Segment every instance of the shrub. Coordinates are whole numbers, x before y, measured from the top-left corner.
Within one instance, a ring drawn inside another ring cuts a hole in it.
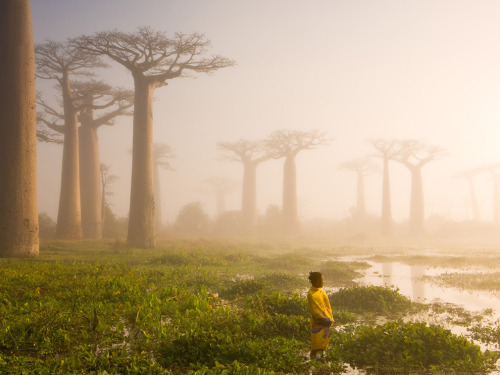
[[[421,305],[413,302],[398,292],[398,289],[392,289],[384,287],[372,286],[355,286],[351,288],[343,288],[329,296],[332,307],[358,313],[364,313],[387,314],[393,315],[397,313],[405,313],[414,308]]]
[[[336,336],[331,350],[337,351],[343,360],[353,366],[378,373],[390,375],[395,374],[425,373],[454,374],[483,374],[494,368],[498,355],[488,352],[482,353],[479,346],[475,345],[462,336],[457,336],[450,331],[439,326],[422,323],[406,323],[399,321],[375,327],[365,326],[360,326],[347,331]]]

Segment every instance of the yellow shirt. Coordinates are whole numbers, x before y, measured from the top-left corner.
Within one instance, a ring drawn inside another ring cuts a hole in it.
[[[321,288],[311,287],[309,291],[307,296],[310,312],[312,317],[311,322],[311,328],[313,329],[318,328],[315,322],[320,318],[333,318],[331,306],[327,295],[325,291]]]

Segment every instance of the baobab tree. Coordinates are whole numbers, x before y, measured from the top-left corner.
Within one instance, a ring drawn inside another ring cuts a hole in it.
[[[218,55],[205,57],[211,42],[201,34],[196,33],[188,35],[177,33],[171,38],[164,32],[155,31],[150,28],[144,27],[133,33],[127,33],[116,31],[101,32],[88,36],[82,36],[73,40],[73,45],[93,56],[105,56],[120,64],[130,71],[134,81],[135,94],[133,126],[132,176],[128,234],[128,245],[147,249],[155,246],[154,217],[153,156],[153,113],[152,100],[155,89],[167,85],[168,80],[185,76],[187,72],[204,73],[211,73],[219,69],[232,66],[234,62]]]
[[[383,171],[382,194],[381,221],[381,234],[387,236],[393,234],[393,226],[392,211],[390,187],[389,162],[394,156],[397,151],[396,145],[396,141],[392,140],[378,139],[370,141],[371,145],[379,152],[375,155],[383,160]]]
[[[110,167],[102,162],[100,165],[100,175],[101,197],[102,197],[100,210],[101,210],[100,216],[102,220],[101,221],[101,226],[102,226],[100,230],[102,235],[102,229],[103,229],[106,217],[105,212],[106,214],[106,207],[110,208],[109,207],[109,203],[106,197],[113,195],[112,191],[110,189],[110,185],[114,183],[119,177],[110,173]]]
[[[36,135],[38,141],[44,143],[49,143],[62,144],[64,139],[62,134],[58,132],[53,131],[50,126],[46,125],[49,124],[55,126],[57,126],[55,122],[51,122],[46,118],[45,113],[37,111],[36,116],[36,122],[37,126]]]
[[[277,130],[263,141],[267,151],[273,158],[285,158],[283,177],[283,194],[282,207],[284,231],[291,232],[298,228],[297,188],[296,179],[296,164],[295,160],[298,153],[304,150],[314,149],[322,145],[326,145],[329,141],[326,134],[317,130],[303,131]]]
[[[216,213],[218,217],[226,211],[225,199],[227,194],[232,191],[235,190],[239,183],[228,177],[222,176],[213,176],[204,180],[203,183],[209,187],[209,193],[215,193],[216,201]]]
[[[453,177],[458,178],[462,178],[467,180],[469,187],[470,196],[472,209],[473,219],[476,221],[480,221],[481,218],[475,190],[474,181],[474,177],[484,171],[480,168],[475,168],[468,170],[459,172],[454,174]]]
[[[78,129],[79,153],[80,194],[81,210],[81,224],[84,237],[88,239],[98,239],[102,238],[101,195],[100,172],[100,161],[98,135],[98,129],[104,125],[113,126],[115,118],[122,115],[132,115],[128,110],[133,104],[133,91],[121,89],[114,89],[103,81],[71,81],[74,106],[78,111],[78,117],[80,125]],[[45,127],[59,133],[64,134],[65,126],[60,122],[64,120],[64,114],[48,104],[39,96],[38,103],[43,112],[39,113],[39,122],[43,123]]]
[[[96,56],[89,55],[78,49],[71,46],[66,42],[47,41],[47,42],[35,45],[36,74],[38,78],[56,80],[61,88],[64,122],[61,129],[64,136],[60,196],[56,230],[56,237],[62,239],[79,239],[83,237],[81,223],[80,185],[79,166],[79,147],[77,114],[80,109],[74,97],[71,85],[70,76],[82,75],[87,76],[92,74],[90,69],[104,66]]]
[[[493,222],[495,226],[500,226],[500,163],[495,163],[489,165],[485,167],[487,171],[491,174],[493,181]]]
[[[84,237],[90,239],[102,239],[103,220],[101,210],[103,200],[100,183],[101,165],[99,150],[98,129],[104,125],[114,125],[114,121],[117,116],[130,115],[129,108],[133,106],[133,91],[118,89],[112,89],[110,85],[100,82],[90,81],[88,82],[79,82],[74,86],[76,95],[81,102],[81,110],[79,114],[80,125],[79,130],[79,154],[82,225]]]
[[[163,143],[154,143],[153,148],[154,189],[155,203],[155,221],[156,229],[160,229],[162,222],[161,197],[160,168],[168,170],[173,170],[170,161],[175,155],[171,146],[167,144]]]
[[[241,209],[243,225],[248,229],[255,227],[257,215],[256,184],[256,171],[259,164],[269,159],[270,156],[263,147],[262,142],[251,141],[240,139],[239,141],[233,142],[221,142],[217,144],[218,149],[223,153],[222,158],[226,160],[240,162],[243,164],[243,181],[242,194]]]
[[[0,4],[0,49],[2,56],[0,63],[0,173],[2,179],[0,186],[0,257],[27,256],[37,256],[39,252],[36,169],[36,104],[35,71],[33,36],[30,4],[29,0],[2,0]]]
[[[424,233],[424,195],[421,169],[430,162],[442,158],[445,154],[442,148],[425,144],[416,140],[403,140],[398,142],[398,152],[394,155],[393,159],[407,167],[411,173],[411,196],[409,220],[409,230],[411,235],[420,235]]]
[[[375,166],[370,158],[364,158],[345,162],[341,164],[341,168],[345,170],[355,172],[357,177],[357,192],[356,207],[354,217],[355,221],[360,221],[364,219],[367,215],[365,200],[365,189],[364,180],[366,175],[373,173],[377,170],[377,167]]]

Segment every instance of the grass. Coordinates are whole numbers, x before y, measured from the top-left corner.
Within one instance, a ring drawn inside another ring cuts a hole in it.
[[[0,259],[0,373],[13,374],[117,373],[132,374],[219,374],[342,373],[343,362],[361,363],[357,355],[362,356],[362,352],[349,354],[341,348],[354,347],[356,338],[350,326],[367,333],[373,325],[373,316],[381,315],[392,322],[414,312],[417,306],[392,289],[356,286],[356,281],[367,266],[365,262],[322,261],[333,257],[328,251],[301,245],[220,240],[174,240],[161,243],[155,250],[127,249],[121,241],[44,242],[38,259]],[[337,329],[341,332],[346,326],[346,335],[334,336],[327,362],[305,361],[309,348],[309,312],[304,294],[308,287],[307,275],[310,270],[323,270],[327,286],[340,290],[330,295]],[[464,346],[475,358],[468,366],[482,368],[489,366],[490,358],[446,332],[440,331],[450,345],[441,348],[453,367]],[[471,330],[471,334],[490,341],[497,337],[493,327],[489,330]],[[404,328],[414,333],[415,342],[428,331],[421,327],[412,331],[414,322]],[[429,370],[410,361],[416,372]],[[365,368],[373,368],[373,363],[368,363]]]

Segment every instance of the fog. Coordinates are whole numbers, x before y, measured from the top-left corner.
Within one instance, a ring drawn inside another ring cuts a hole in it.
[[[236,61],[236,65],[208,75],[199,74],[169,81],[168,86],[155,90],[154,115],[154,142],[165,143],[173,148],[176,157],[169,162],[174,170],[160,170],[163,223],[173,222],[181,208],[191,202],[201,201],[211,217],[217,213],[217,198],[205,181],[215,177],[235,181],[236,188],[226,192],[224,206],[226,210],[239,210],[241,206],[241,182],[243,170],[241,163],[222,160],[216,142],[234,142],[240,139],[260,140],[276,130],[320,130],[333,140],[327,145],[301,152],[297,157],[298,217],[304,221],[316,219],[340,220],[351,215],[350,210],[356,203],[356,175],[341,168],[342,163],[375,154],[369,139],[414,139],[446,149],[446,156],[423,167],[423,177],[426,217],[437,216],[456,221],[472,220],[473,214],[467,180],[452,177],[457,173],[500,161],[500,105],[500,26],[498,22],[500,3],[493,1],[324,1],[281,0],[277,1],[187,0],[151,0],[140,2],[132,0],[82,1],[34,0],[32,4],[35,43],[114,29],[131,32],[141,25],[168,32],[203,32],[212,42],[211,54],[220,54]],[[119,216],[126,216],[129,208],[131,171],[132,117],[119,117],[114,126],[100,128],[100,158],[119,179],[112,186],[111,208]],[[39,210],[56,219],[59,196],[62,146],[41,143],[38,150],[38,180]],[[281,205],[284,158],[263,162],[257,169],[257,203],[259,212],[264,213],[269,205]],[[410,207],[410,172],[399,163],[390,162],[393,216],[396,221],[407,221]],[[490,173],[482,173],[473,178],[481,219],[489,223],[493,218],[493,179]],[[380,159],[373,159],[380,171],[365,177],[366,204],[369,214],[379,216],[381,208],[382,166]],[[98,77],[113,85],[131,89],[134,83],[128,71],[110,61],[109,68],[98,71]],[[54,82],[37,80],[37,88],[50,101],[55,95]]]

